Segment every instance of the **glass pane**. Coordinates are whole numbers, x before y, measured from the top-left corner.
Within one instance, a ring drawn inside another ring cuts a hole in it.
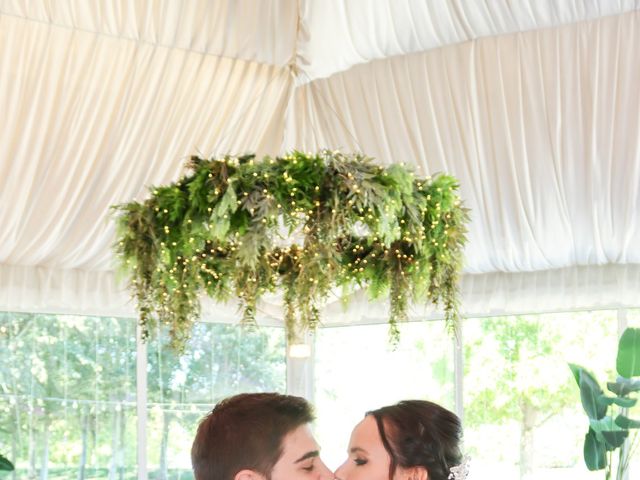
[[[183,355],[179,357],[167,347],[168,337],[166,331],[162,331],[148,343],[148,423],[147,446],[149,478],[166,479],[192,479],[190,449],[199,420],[222,398],[242,392],[276,391],[284,394],[286,387],[285,334],[282,328],[262,328],[252,331],[233,325],[201,323],[195,325],[192,337]]]
[[[634,309],[627,309],[626,313],[627,315],[627,320],[628,326],[638,328],[640,328],[640,308],[636,308]]]
[[[473,479],[493,479],[499,471],[502,478],[551,480],[572,478],[589,479],[603,479],[604,472],[588,472],[583,461],[583,441],[588,428],[588,419],[581,406],[578,388],[568,366],[569,362],[583,366],[594,374],[603,387],[608,379],[614,379],[615,359],[617,344],[617,319],[615,310],[478,319],[469,319],[464,322],[465,366],[465,447],[474,460]]]
[[[418,398],[431,400],[453,410],[454,405],[453,344],[441,321],[401,324],[401,340],[395,351],[389,342],[388,326],[384,324],[328,328],[320,329],[316,337],[315,394],[317,415],[316,432],[324,460],[330,468],[336,468],[344,461],[348,442],[352,429],[363,417],[366,411],[405,399]]]
[[[40,315],[4,313],[0,314],[0,439],[0,451],[13,460],[17,468],[15,478],[131,478],[135,473],[136,458],[135,377],[135,321],[122,319],[59,315]]]

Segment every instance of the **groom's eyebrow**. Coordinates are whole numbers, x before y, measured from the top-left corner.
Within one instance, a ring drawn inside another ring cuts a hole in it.
[[[295,461],[296,464],[301,462],[309,458],[318,457],[319,455],[319,451],[317,450],[313,450],[315,451],[310,451],[306,453],[296,460]]]

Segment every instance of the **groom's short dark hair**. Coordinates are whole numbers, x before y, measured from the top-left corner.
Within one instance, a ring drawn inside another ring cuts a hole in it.
[[[300,426],[312,422],[314,418],[311,405],[304,398],[276,393],[246,393],[227,398],[218,403],[213,410],[200,422],[191,450],[192,466],[196,480],[232,480],[239,471],[246,469],[255,471],[269,478],[274,466],[282,454],[283,439],[286,435]]]

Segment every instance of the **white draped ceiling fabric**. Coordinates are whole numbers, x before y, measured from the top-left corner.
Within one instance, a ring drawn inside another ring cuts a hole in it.
[[[258,2],[250,0],[0,0],[0,310],[135,315],[135,306],[114,273],[114,228],[109,205],[143,198],[148,186],[176,180],[188,156],[239,153],[277,154],[291,149],[361,151],[384,163],[405,162],[423,176],[445,171],[456,176],[472,217],[462,286],[464,311],[471,314],[640,305],[640,0],[436,0],[278,0]],[[325,323],[380,320],[385,312],[359,295],[346,313],[332,301],[325,310]],[[229,321],[236,317],[235,305],[205,307],[206,316]],[[282,317],[277,297],[261,305],[267,322]]]

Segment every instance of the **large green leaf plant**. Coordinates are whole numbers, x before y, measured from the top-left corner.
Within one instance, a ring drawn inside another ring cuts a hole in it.
[[[1,454],[0,455],[0,471],[13,471],[14,467],[12,463],[6,458]]]
[[[638,443],[638,430],[640,426],[640,421],[628,417],[628,410],[636,405],[640,388],[640,376],[640,328],[627,328],[619,340],[616,365],[618,375],[615,382],[606,382],[607,389],[613,396],[603,391],[594,376],[581,366],[569,364],[580,391],[581,402],[589,420],[589,427],[584,444],[584,461],[590,471],[604,470],[606,480],[613,479],[613,461],[617,450],[618,458],[616,470],[616,480],[623,480],[628,469],[630,458]]]

